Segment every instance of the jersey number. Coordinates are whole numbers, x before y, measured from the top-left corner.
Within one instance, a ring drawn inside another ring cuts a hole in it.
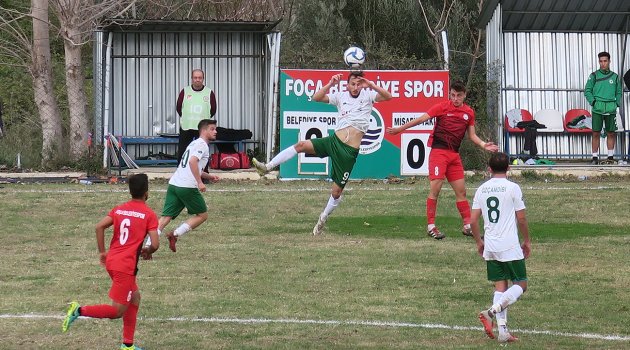
[[[190,108],[190,113],[195,114],[201,114],[203,106],[201,105],[191,105]]]
[[[180,163],[180,167],[185,168],[187,167],[189,156],[190,150],[186,150],[182,156],[181,162]]]
[[[130,219],[127,218],[123,220],[122,221],[120,225],[120,232],[119,239],[120,245],[124,245],[128,239],[129,237],[129,227],[131,223]]]
[[[499,204],[499,199],[493,196],[488,198],[486,203],[488,208],[488,218],[489,222],[493,223],[497,223],[499,221],[500,213],[499,208],[498,210]]]

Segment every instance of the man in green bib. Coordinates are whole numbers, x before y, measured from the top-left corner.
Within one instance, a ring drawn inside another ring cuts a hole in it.
[[[601,132],[604,125],[607,136],[607,160],[601,163],[606,163],[611,164],[615,162],[613,158],[616,139],[615,133],[620,125],[617,125],[617,108],[621,105],[622,91],[621,82],[617,74],[610,70],[610,53],[601,51],[598,55],[600,69],[590,74],[586,84],[584,93],[586,99],[592,107],[592,159],[591,164],[595,165],[599,163],[599,152]]]
[[[180,117],[180,124],[178,148],[178,161],[181,161],[182,156],[187,147],[194,139],[199,137],[197,126],[200,121],[204,119],[212,119],[216,113],[217,108],[216,99],[214,91],[204,85],[205,73],[200,69],[193,69],[191,76],[192,84],[186,87],[181,90],[178,96],[176,108],[177,112]]]

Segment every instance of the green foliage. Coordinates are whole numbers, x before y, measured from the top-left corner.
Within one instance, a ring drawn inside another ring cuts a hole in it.
[[[433,42],[429,40],[428,31],[417,0],[305,0],[292,2],[286,1],[268,6],[281,6],[285,17],[278,28],[284,33],[280,62],[283,67],[346,69],[341,57],[343,52],[349,45],[358,45],[365,49],[369,56],[364,69],[440,69],[442,64],[438,59]],[[0,139],[0,164],[14,165],[16,153],[21,151],[23,166],[37,168],[41,160],[41,139],[38,112],[33,102],[32,80],[26,70],[0,65],[0,98],[4,102],[7,137]],[[472,63],[471,55],[475,42],[472,33],[477,16],[477,0],[455,0],[447,27],[451,52],[450,70],[452,79],[467,81]],[[485,139],[497,141],[495,133],[495,120],[488,117],[488,111],[493,112],[494,105],[487,106],[486,64],[483,55],[474,65],[467,101],[476,111],[477,131]],[[68,99],[65,93],[64,54],[63,42],[53,30],[51,34],[51,54],[55,84],[54,89],[62,117],[64,137],[68,134]],[[168,18],[189,18],[201,19],[205,16],[229,16],[244,3],[234,2],[220,5],[202,4],[192,4],[170,13]],[[475,146],[465,142],[462,148],[466,169],[484,168],[485,154]],[[140,1],[137,8],[139,18],[157,18],[150,15],[172,10],[169,1],[151,2]],[[90,99],[89,106],[93,110],[92,61],[92,48],[89,44],[84,46],[82,58],[86,76],[86,92]],[[28,5],[16,0],[0,0],[1,6],[9,8],[18,8],[27,13]],[[427,10],[435,16],[442,8],[442,1],[427,1]],[[79,164],[68,164],[60,154],[58,160],[46,166],[63,166],[84,167]],[[261,2],[255,5],[257,14],[270,13]],[[24,30],[30,33],[30,23],[25,21]],[[52,25],[58,24],[58,20],[51,15]],[[62,155],[66,150],[58,150]]]
[[[16,166],[16,156],[20,153],[22,167],[34,169],[58,169],[62,167],[83,168],[82,161],[74,164],[67,159],[67,144],[63,149],[57,150],[52,160],[46,164],[41,164],[42,159],[41,152],[42,145],[41,122],[38,109],[34,102],[34,94],[32,77],[27,67],[14,66],[17,62],[2,61],[0,65],[0,100],[3,104],[3,118],[5,125],[5,136],[0,139],[0,165],[11,167]],[[53,89],[62,119],[62,130],[64,139],[69,133],[69,123],[68,99],[65,82],[64,43],[51,27],[51,58],[53,73]],[[83,54],[83,62],[87,72],[91,75],[92,69],[92,45],[84,45]],[[4,7],[27,13],[30,9],[20,2],[7,1],[0,4]],[[93,88],[90,80],[86,80],[86,92],[89,98],[89,106],[93,106]],[[32,24],[25,20],[20,23],[25,33],[29,34],[32,30]],[[8,39],[7,34],[0,30],[0,38]],[[58,24],[55,16],[50,17],[53,26]],[[92,118],[89,118],[88,123],[92,123]]]
[[[318,64],[338,65],[344,49],[351,41],[349,25],[348,21],[343,15],[343,11],[346,6],[346,1],[326,0],[316,0],[296,3],[295,18],[291,18],[283,27],[286,32],[281,58],[281,62],[288,62],[306,67],[318,68]],[[312,55],[315,51],[318,55]]]

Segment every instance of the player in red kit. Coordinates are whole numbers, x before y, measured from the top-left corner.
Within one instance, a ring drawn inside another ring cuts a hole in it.
[[[137,265],[141,252],[150,254],[157,250],[159,246],[157,231],[158,223],[157,216],[145,203],[148,198],[148,178],[146,174],[139,174],[129,177],[128,181],[132,200],[113,208],[96,226],[96,237],[99,254],[100,262],[106,269],[113,282],[109,294],[112,304],[91,305],[81,306],[75,300],[71,303],[62,326],[62,331],[66,332],[72,323],[80,316],[96,318],[123,318],[123,343],[119,349],[131,350],[140,348],[134,345],[134,336],[139,305],[141,297],[136,283]],[[105,251],[105,230],[111,226],[114,227],[109,251]],[[148,233],[152,241],[150,246],[142,248],[143,242]]]
[[[387,132],[394,135],[411,127],[424,123],[430,119],[435,117],[435,125],[429,140],[429,146],[432,147],[429,157],[429,168],[430,190],[426,203],[427,227],[428,235],[436,239],[442,239],[446,236],[441,233],[435,225],[435,220],[437,205],[437,200],[445,178],[454,190],[456,197],[456,206],[463,220],[463,235],[472,236],[470,225],[470,206],[466,198],[466,194],[463,165],[459,153],[460,146],[466,133],[472,142],[484,149],[495,153],[499,148],[492,142],[484,142],[475,133],[475,114],[471,107],[464,103],[466,96],[466,88],[462,82],[454,82],[450,88],[450,100],[433,106],[423,115],[399,127],[388,128]]]

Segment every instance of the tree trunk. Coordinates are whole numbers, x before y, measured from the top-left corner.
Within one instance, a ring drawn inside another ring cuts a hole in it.
[[[49,36],[48,13],[48,0],[32,0],[33,36],[33,44],[31,74],[33,78],[34,94],[35,103],[38,109],[41,122],[42,132],[42,165],[46,165],[46,162],[54,158],[60,154],[62,143],[62,124],[59,109],[54,94],[52,72],[51,58]]]
[[[81,59],[81,54],[80,37],[78,29],[65,27],[65,29],[68,40],[64,40],[66,77],[66,84],[69,104],[70,126],[70,154],[73,161],[77,160],[87,152],[87,140],[89,129],[89,122],[87,114],[87,99],[84,88],[84,74]]]

